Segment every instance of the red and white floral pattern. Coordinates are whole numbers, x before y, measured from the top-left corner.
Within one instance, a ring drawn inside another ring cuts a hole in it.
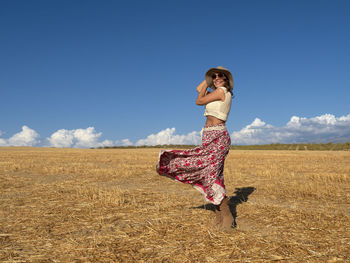
[[[202,135],[202,145],[188,150],[165,150],[160,152],[157,167],[157,171],[160,175],[167,176],[180,182],[190,184],[198,190],[205,196],[206,200],[216,205],[220,204],[222,200],[226,195],[223,173],[225,159],[228,153],[231,142],[230,137],[227,131],[224,127],[220,127],[225,129],[204,131]]]

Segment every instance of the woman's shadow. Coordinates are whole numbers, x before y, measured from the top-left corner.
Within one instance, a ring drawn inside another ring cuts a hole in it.
[[[253,193],[256,188],[254,187],[244,187],[240,188],[236,188],[235,193],[234,191],[235,196],[233,196],[229,197],[229,199],[228,203],[232,214],[234,219],[234,226],[238,225],[237,224],[236,221],[237,213],[236,209],[237,205],[241,204],[248,201],[248,196]],[[215,208],[213,204],[206,204],[201,206],[195,207],[193,208],[210,210],[214,212],[215,212]]]

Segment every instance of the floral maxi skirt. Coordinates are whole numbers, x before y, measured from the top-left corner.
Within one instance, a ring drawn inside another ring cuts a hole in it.
[[[180,182],[190,184],[204,195],[206,200],[216,205],[220,204],[222,200],[226,195],[223,173],[225,159],[228,153],[231,142],[230,137],[226,129],[225,125],[218,125],[214,126],[206,126],[203,128],[202,141],[202,145],[188,150],[164,150],[160,152],[158,162],[156,167],[157,171],[160,175],[167,176]]]

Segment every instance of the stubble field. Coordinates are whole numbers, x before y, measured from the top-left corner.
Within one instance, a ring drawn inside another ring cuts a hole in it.
[[[325,152],[307,151],[230,151],[225,163],[225,181],[232,211],[236,220],[237,227],[226,232],[212,226],[214,215],[213,207],[205,202],[202,196],[188,185],[181,184],[157,175],[155,168],[159,149],[67,149],[0,147],[0,262],[228,262],[350,262],[350,151]]]

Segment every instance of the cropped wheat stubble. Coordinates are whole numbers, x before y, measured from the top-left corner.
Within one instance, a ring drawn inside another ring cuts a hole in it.
[[[189,186],[156,175],[155,166],[159,149],[67,149],[0,147],[0,261],[9,262],[208,262],[350,262],[350,152],[246,151],[230,151],[225,164],[225,177],[232,210],[236,216],[237,228],[224,232],[212,227],[213,212],[211,206],[206,204],[200,194]]]

